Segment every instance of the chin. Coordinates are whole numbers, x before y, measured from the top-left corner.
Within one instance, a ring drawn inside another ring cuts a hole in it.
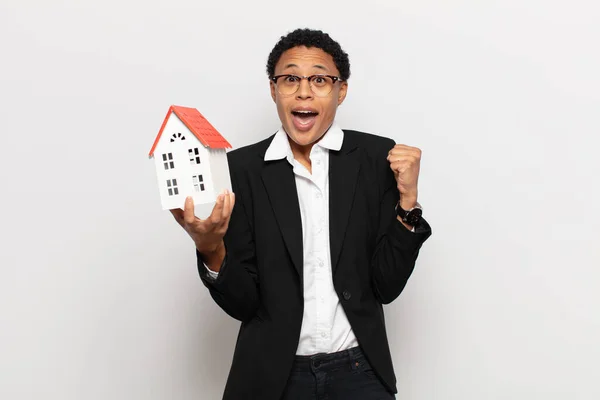
[[[300,146],[306,146],[311,145],[318,141],[320,137],[317,133],[312,130],[308,132],[298,132],[294,130],[291,130],[291,134],[289,135],[296,144]]]

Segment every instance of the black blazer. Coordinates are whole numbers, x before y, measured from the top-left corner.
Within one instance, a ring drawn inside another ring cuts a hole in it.
[[[217,279],[211,280],[198,254],[198,271],[203,282],[218,305],[228,314],[242,322],[223,399],[228,400],[279,400],[288,379],[298,344],[303,314],[303,251],[301,219],[293,169],[286,159],[264,162],[264,155],[272,140],[272,136],[266,140],[229,152],[228,157],[232,185],[236,200],[225,241],[227,256]],[[330,245],[334,286],[355,335],[366,357],[385,386],[396,394],[396,381],[386,333],[382,304],[391,303],[402,291],[413,270],[421,245],[432,233],[424,219],[413,234],[396,219],[395,206],[399,197],[395,179],[386,158],[389,150],[396,144],[392,140],[360,132],[345,130],[343,145],[340,151],[330,151]]]

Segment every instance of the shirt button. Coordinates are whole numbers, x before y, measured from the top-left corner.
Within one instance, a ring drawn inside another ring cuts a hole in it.
[[[344,290],[342,294],[345,300],[349,300],[351,298],[351,294],[348,290]]]
[[[324,339],[327,335],[327,333],[326,332],[322,332],[321,335]]]

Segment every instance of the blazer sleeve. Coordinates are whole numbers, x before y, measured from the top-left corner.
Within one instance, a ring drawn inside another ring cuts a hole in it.
[[[256,262],[254,238],[244,206],[244,194],[234,174],[234,169],[230,167],[232,186],[236,199],[228,229],[224,239],[226,250],[226,257],[216,278],[209,273],[198,251],[196,251],[198,272],[203,283],[209,290],[212,298],[227,314],[236,319],[245,322],[253,318],[260,303],[259,294],[259,283]]]
[[[394,175],[386,159],[387,153],[395,144],[391,139],[385,146],[377,152],[376,158],[380,191],[380,204],[379,221],[376,246],[371,262],[371,282],[375,295],[382,304],[388,304],[395,300],[403,290],[414,268],[421,246],[432,233],[431,228],[423,218],[413,232],[406,228],[397,218],[395,207],[399,199],[399,193]]]

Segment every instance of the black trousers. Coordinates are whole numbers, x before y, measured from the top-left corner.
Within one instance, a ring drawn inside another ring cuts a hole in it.
[[[359,347],[355,347],[344,351],[326,354],[318,354],[310,356],[296,356],[294,364],[282,400],[384,400],[395,399],[395,396],[384,387],[369,364]]]

